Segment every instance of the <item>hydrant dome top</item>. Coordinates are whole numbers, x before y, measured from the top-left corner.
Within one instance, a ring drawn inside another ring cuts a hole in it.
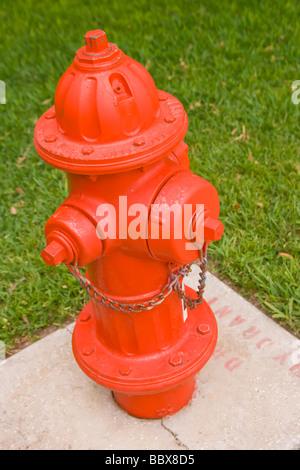
[[[126,55],[114,44],[108,42],[104,30],[88,31],[85,36],[85,45],[77,51],[74,61],[62,76],[58,83],[55,94],[55,104],[42,115],[36,125],[34,140],[36,150],[43,159],[52,166],[72,173],[87,174],[96,174],[117,172],[139,167],[163,157],[179,143],[185,136],[188,124],[187,116],[181,103],[173,96],[157,89],[149,72],[140,64]]]

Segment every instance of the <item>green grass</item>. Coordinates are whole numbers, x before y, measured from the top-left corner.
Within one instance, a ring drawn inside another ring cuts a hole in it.
[[[211,244],[209,254],[213,271],[226,279],[246,296],[254,300],[275,319],[298,335],[300,331],[299,298],[299,244],[296,231],[299,197],[299,141],[300,107],[291,102],[291,83],[300,78],[299,63],[299,26],[300,4],[296,1],[235,1],[197,0],[110,2],[55,1],[51,0],[38,2],[17,0],[0,4],[0,18],[2,30],[0,49],[1,54],[0,79],[6,83],[7,103],[0,106],[1,228],[1,295],[0,338],[11,349],[15,339],[24,336],[33,339],[40,329],[51,324],[60,325],[67,318],[76,315],[82,306],[82,289],[64,266],[50,268],[43,263],[39,255],[44,246],[43,228],[46,221],[67,195],[67,188],[64,174],[46,165],[37,155],[32,145],[34,126],[37,119],[52,104],[56,85],[61,75],[72,61],[76,50],[83,45],[83,37],[86,31],[98,28],[105,29],[109,42],[115,42],[127,54],[148,67],[158,87],[175,95],[183,104],[189,116],[189,129],[185,140],[189,144],[192,170],[214,184],[218,191],[221,203],[221,217],[226,230],[221,241]]]

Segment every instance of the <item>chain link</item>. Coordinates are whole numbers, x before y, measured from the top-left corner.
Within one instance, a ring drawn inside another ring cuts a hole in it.
[[[205,245],[199,253],[200,255],[198,265],[200,269],[199,276],[199,280],[196,298],[191,298],[187,296],[181,286],[181,281],[187,274],[191,272],[191,264],[187,264],[173,270],[169,268],[169,275],[166,283],[159,293],[152,297],[152,298],[141,303],[131,303],[119,302],[114,299],[109,297],[94,286],[92,284],[89,280],[82,275],[77,265],[72,266],[69,264],[66,265],[74,277],[78,280],[82,287],[86,289],[90,296],[97,301],[102,303],[106,306],[118,311],[127,312],[137,312],[150,310],[164,301],[170,294],[172,290],[176,290],[179,297],[183,302],[185,307],[188,307],[192,310],[202,303],[206,280],[207,264],[206,251],[206,247]]]

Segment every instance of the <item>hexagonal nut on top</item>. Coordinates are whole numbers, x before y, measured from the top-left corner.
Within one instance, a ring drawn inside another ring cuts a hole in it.
[[[91,53],[99,53],[107,49],[108,47],[108,43],[107,38],[105,32],[99,29],[87,32],[84,39],[85,39],[86,47],[86,52]]]

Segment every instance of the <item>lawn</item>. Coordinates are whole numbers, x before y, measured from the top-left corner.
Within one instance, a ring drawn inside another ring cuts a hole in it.
[[[185,141],[190,145],[191,170],[213,183],[219,193],[221,204],[221,219],[226,227],[222,240],[209,245],[210,269],[298,336],[300,332],[299,293],[299,241],[296,224],[299,219],[299,144],[300,106],[292,102],[292,82],[300,80],[299,59],[300,34],[299,29],[300,3],[296,1],[218,1],[214,0],[134,1],[44,1],[17,0],[1,3],[0,80],[6,83],[6,104],[0,104],[1,234],[0,338],[9,351],[17,338],[35,339],[43,328],[52,325],[60,326],[67,319],[75,319],[83,304],[83,291],[64,265],[54,268],[45,265],[39,255],[45,245],[43,229],[46,221],[67,195],[65,174],[46,165],[35,152],[32,142],[35,122],[45,110],[52,105],[57,81],[72,61],[76,50],[83,45],[86,31],[100,28],[106,30],[109,42],[115,42],[124,52],[145,65],[153,77],[157,87],[173,94],[182,102],[189,116],[189,128]]]

